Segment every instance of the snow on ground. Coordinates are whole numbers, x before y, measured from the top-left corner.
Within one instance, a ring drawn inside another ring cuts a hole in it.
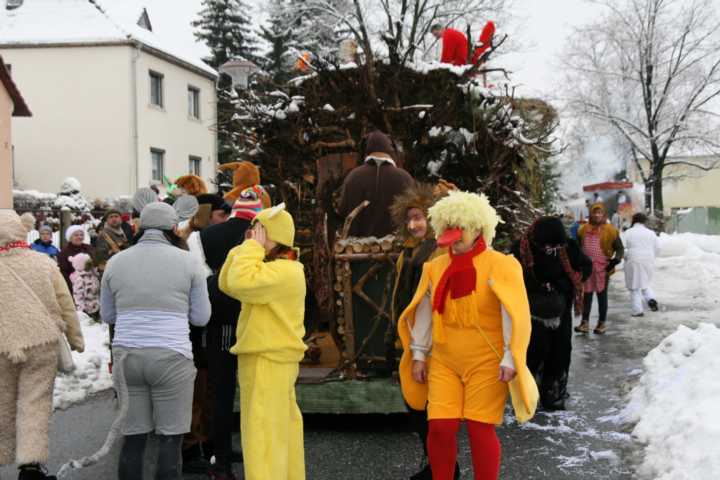
[[[637,335],[637,342],[657,342],[656,335],[666,335],[669,328],[677,328],[645,357],[644,370],[637,386],[632,390],[628,405],[618,415],[606,417],[605,421],[635,424],[632,434],[634,438],[646,445],[643,461],[638,471],[639,477],[660,480],[707,480],[720,478],[720,411],[716,408],[720,395],[720,355],[720,289],[720,236],[689,234],[676,234],[661,236],[661,250],[653,283],[656,296],[662,307],[661,312],[638,319],[638,328],[647,332],[646,336]],[[616,278],[614,288],[622,287],[620,279]]]
[[[646,314],[645,318],[638,320],[638,324],[652,328],[660,324],[671,326],[680,325],[695,326],[702,322],[706,322],[720,324],[720,282],[720,236],[704,235],[685,233],[683,234],[661,235],[661,253],[656,262],[656,268],[652,286],[662,310],[656,314]],[[630,300],[629,293],[625,287],[624,272],[613,277],[613,288],[625,292],[629,306]],[[655,339],[652,346],[658,345],[660,339]]]
[[[632,434],[646,445],[644,461],[638,474],[659,480],[714,480],[720,478],[720,411],[717,406],[720,395],[720,377],[717,373],[720,369],[720,330],[715,325],[701,324],[696,330],[681,326],[645,357],[644,364],[646,371],[638,385],[631,394],[630,401],[621,416],[628,422],[637,422]]]
[[[72,374],[59,374],[56,379],[53,397],[54,408],[66,408],[70,405],[84,401],[89,395],[111,388],[112,384],[112,378],[108,370],[108,365],[110,354],[108,344],[109,340],[108,325],[96,322],[84,313],[78,312],[85,342],[85,351],[81,353],[73,352],[76,369]]]

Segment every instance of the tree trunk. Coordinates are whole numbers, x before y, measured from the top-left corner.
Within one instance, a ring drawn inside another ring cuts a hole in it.
[[[664,215],[663,185],[662,178],[662,172],[658,172],[655,176],[655,180],[652,186],[654,205],[655,215],[660,217]]]

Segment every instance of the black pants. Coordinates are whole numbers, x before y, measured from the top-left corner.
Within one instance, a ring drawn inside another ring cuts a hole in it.
[[[548,328],[539,322],[533,321],[531,338],[527,354],[527,366],[538,381],[542,401],[545,405],[554,403],[567,397],[567,387],[568,375],[571,361],[572,343],[572,298],[567,303],[558,328],[554,329]]]
[[[428,456],[427,440],[429,431],[429,422],[427,416],[427,410],[416,410],[410,407],[407,403],[405,403],[408,413],[411,430],[419,436],[422,445],[424,457],[423,462],[425,466],[424,470],[411,478],[421,478],[422,479],[432,477],[428,476],[430,474]],[[456,462],[456,466],[454,478],[457,480],[460,478],[460,471],[459,466]]]
[[[158,447],[157,466],[155,480],[181,480],[181,453],[182,435],[157,435]],[[125,436],[119,461],[118,476],[119,480],[143,480],[143,475],[145,451],[148,434]]]
[[[599,310],[599,316],[598,323],[605,323],[607,318],[608,306],[608,286],[607,283],[604,292],[597,293]],[[586,293],[584,298],[583,321],[588,321],[591,313],[594,293]]]
[[[408,413],[411,430],[418,435],[421,440],[424,456],[426,460],[428,456],[427,443],[429,428],[426,410],[413,410],[406,402],[406,406]]]
[[[214,402],[210,424],[210,435],[213,446],[218,467],[228,470],[231,466],[232,448],[232,437],[234,422],[234,409],[237,380],[237,357],[227,351],[235,342],[235,325],[220,325],[218,326],[209,326],[207,334],[207,353],[209,384],[214,393]]]

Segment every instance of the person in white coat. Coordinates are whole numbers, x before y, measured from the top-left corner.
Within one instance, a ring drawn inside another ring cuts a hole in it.
[[[637,213],[632,217],[632,227],[625,232],[625,263],[624,268],[627,287],[631,293],[633,317],[644,317],[644,303],[646,303],[652,311],[657,311],[659,307],[651,287],[656,257],[659,253],[659,239],[655,232],[646,227],[647,218],[645,214]]]

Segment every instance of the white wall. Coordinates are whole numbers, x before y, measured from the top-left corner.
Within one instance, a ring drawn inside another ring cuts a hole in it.
[[[165,150],[165,175],[171,180],[188,173],[188,165],[189,155],[202,158],[201,175],[211,189],[210,180],[214,178],[216,167],[216,135],[214,129],[216,117],[215,85],[214,81],[159,58],[147,52],[142,52],[137,65],[138,87],[139,138],[138,146],[139,162],[140,166],[138,184],[145,186],[151,182],[151,148]],[[150,70],[163,75],[163,93],[164,105],[161,109],[150,104]],[[192,86],[200,90],[200,120],[191,118],[188,113],[188,86]]]
[[[130,69],[131,48],[124,46],[108,47],[84,47],[0,49],[6,63],[11,64],[14,81],[23,86],[23,94],[28,104],[32,105],[33,117],[15,122],[13,136],[15,148],[15,178],[19,188],[56,193],[64,177],[73,176],[80,180],[85,194],[92,199],[128,194],[132,189],[129,165],[134,156],[131,134]]]

